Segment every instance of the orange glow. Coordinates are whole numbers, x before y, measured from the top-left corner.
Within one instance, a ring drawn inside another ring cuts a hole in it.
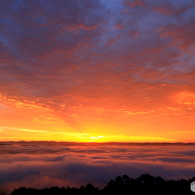
[[[8,5],[4,3],[2,7],[10,24],[3,22],[2,31],[0,57],[0,126],[4,129],[0,133],[0,140],[11,139],[79,141],[90,142],[119,141],[144,141],[148,142],[159,141],[184,142],[193,141],[193,134],[195,127],[195,73],[194,68],[195,56],[194,41],[195,27],[192,18],[194,17],[193,12],[189,10],[195,5],[189,1],[176,4],[174,2],[157,4],[153,1],[145,3],[144,0],[125,1],[125,0],[109,2],[105,1],[96,1],[90,4],[85,1],[79,3],[65,2],[59,5],[54,1],[45,8],[44,3],[36,4],[26,3],[22,6],[25,11],[18,14],[21,4],[17,4],[18,8],[14,10],[15,4]],[[32,7],[32,12],[28,12],[29,7]],[[63,13],[67,14],[65,19]]]
[[[123,106],[123,107],[113,109],[109,109],[104,105],[97,107],[86,107],[80,106],[80,108],[74,109],[75,108],[69,109],[69,115],[66,116],[63,113],[65,106],[60,105],[60,110],[56,111],[56,109],[50,106],[52,101],[48,102],[50,104],[33,101],[11,99],[1,96],[1,104],[4,109],[0,112],[0,122],[1,126],[0,131],[1,134],[0,141],[11,140],[46,140],[67,141],[90,142],[170,142],[185,141],[183,142],[194,141],[187,135],[194,135],[193,130],[195,126],[193,120],[194,120],[193,115],[191,118],[185,113],[184,108],[189,110],[194,101],[194,93],[183,92],[173,97],[172,101],[185,105],[184,107],[172,105],[163,109],[137,110],[131,110]],[[69,121],[62,120],[67,116]],[[188,133],[182,130],[188,128]],[[182,116],[182,121],[178,120]]]
[[[86,142],[172,142],[176,141],[173,139],[169,139],[161,137],[156,137],[136,136],[115,135],[100,135],[85,133],[78,133],[58,132],[54,132],[42,130],[21,129],[20,128],[0,127],[0,130],[2,133],[1,141],[12,139],[16,141],[22,140],[26,140],[30,141],[34,140],[35,141],[43,141],[48,140],[53,141],[51,140],[62,141],[67,141]],[[9,137],[10,133],[11,134],[13,135]]]
[[[195,159],[193,155],[195,143],[195,8],[195,1],[175,0],[160,1],[138,0],[111,0],[77,1],[71,0],[57,1],[53,0],[29,1],[13,0],[15,1],[2,1],[0,8],[0,152],[0,195],[12,194],[10,190],[23,186],[45,189],[49,186],[81,187],[89,182],[102,188],[105,181],[109,182],[113,176],[128,174],[133,178],[143,173],[147,173],[156,176],[165,176],[178,179],[195,175]]]
[[[182,92],[176,95],[174,96],[176,97],[174,97],[177,102],[181,104],[190,105],[195,105],[195,93],[191,92],[183,91]]]

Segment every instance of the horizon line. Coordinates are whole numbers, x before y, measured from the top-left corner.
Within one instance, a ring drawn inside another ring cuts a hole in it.
[[[124,142],[120,141],[116,142],[118,141],[101,142],[86,142],[70,141],[63,141],[47,140],[22,140],[14,141],[12,140],[8,141],[4,141],[0,140],[0,143],[2,143],[15,142],[13,143],[22,142],[46,142],[50,143],[48,142],[59,143],[70,143],[74,144],[72,143],[85,144],[195,144],[195,142],[146,142],[148,141],[144,142]]]

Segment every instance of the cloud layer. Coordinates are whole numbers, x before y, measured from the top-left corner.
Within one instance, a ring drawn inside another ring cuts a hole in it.
[[[178,179],[183,178],[188,179],[195,175],[195,169],[194,165],[195,161],[194,150],[194,145],[184,144],[171,145],[169,144],[144,144],[112,143],[97,144],[93,143],[88,144],[84,143],[44,142],[2,142],[1,145],[0,173],[1,171],[0,182],[1,189],[10,191],[21,186],[40,188],[55,186],[72,186],[79,187],[91,182],[92,184],[101,188],[105,186],[109,181],[117,176],[126,174],[130,177],[135,178],[145,173],[148,173],[155,176],[160,176],[166,179]]]

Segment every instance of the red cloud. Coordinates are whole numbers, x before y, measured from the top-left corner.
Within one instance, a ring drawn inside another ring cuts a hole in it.
[[[152,9],[154,11],[159,12],[168,16],[173,15],[178,15],[183,13],[188,10],[195,5],[195,2],[191,2],[191,3],[185,6],[183,6],[179,8],[177,8],[172,5],[170,4],[172,3],[169,3],[165,2],[167,3],[163,5],[153,6]]]
[[[132,7],[141,6],[145,6],[146,5],[144,0],[135,0],[131,1],[127,0],[124,0],[125,5],[127,5],[131,7],[132,9]]]

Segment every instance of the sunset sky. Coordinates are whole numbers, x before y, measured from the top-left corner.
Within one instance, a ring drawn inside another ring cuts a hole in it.
[[[12,0],[0,2],[0,141],[39,140],[45,140],[83,142],[175,142],[195,142],[195,0],[56,0]]]

